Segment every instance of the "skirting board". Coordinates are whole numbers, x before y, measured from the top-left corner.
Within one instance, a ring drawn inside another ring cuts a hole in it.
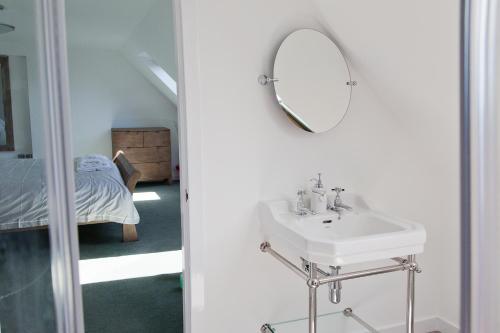
[[[430,318],[419,320],[415,322],[415,333],[426,333],[430,332],[451,333],[459,333],[459,329],[455,326],[448,322],[440,318],[434,317],[435,318]],[[401,325],[390,326],[377,330],[381,333],[399,333],[404,332],[405,326],[404,324],[399,324]]]

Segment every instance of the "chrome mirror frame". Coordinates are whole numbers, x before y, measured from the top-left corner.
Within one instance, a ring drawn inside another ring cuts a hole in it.
[[[298,127],[310,133],[322,133],[331,130],[340,124],[345,117],[349,110],[352,98],[352,88],[358,85],[357,81],[353,80],[350,68],[346,58],[336,43],[329,37],[323,33],[317,30],[309,28],[302,28],[294,31],[286,36],[281,42],[280,46],[274,56],[273,61],[273,71],[275,73],[278,54],[283,45],[287,40],[291,36],[298,32],[307,31],[311,31],[326,37],[338,50],[345,65],[349,79],[345,83],[349,89],[349,96],[347,104],[342,116],[337,123],[333,124],[329,129],[318,131],[308,124],[307,120],[302,117],[287,104],[278,92],[276,84],[280,82],[280,78],[267,74],[262,74],[258,76],[257,81],[261,86],[272,86],[274,91],[275,98],[282,109],[291,121]]]

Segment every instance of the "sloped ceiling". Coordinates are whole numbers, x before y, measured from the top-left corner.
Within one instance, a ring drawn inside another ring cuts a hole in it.
[[[68,43],[69,47],[93,48],[115,50],[121,53],[130,64],[135,68],[155,87],[166,97],[175,104],[177,103],[176,90],[177,71],[171,0],[66,0],[66,17]],[[0,35],[0,41],[4,47],[8,43],[11,49],[21,49],[34,46],[34,24],[35,20],[34,9],[35,0],[0,0],[1,4],[5,5],[6,9],[0,12],[0,22],[16,26],[15,32]]]
[[[93,0],[66,0],[66,4],[67,24],[68,34],[71,38],[68,42],[72,45],[87,47],[97,47],[113,49],[118,49],[124,44],[137,26],[142,22],[152,6],[157,0]]]
[[[134,29],[120,48],[120,51],[133,66],[138,70],[163,94],[175,104],[177,104],[177,90],[176,86],[177,76],[177,64],[173,18],[172,5],[170,0],[159,0],[150,7],[148,12],[141,22]]]
[[[177,78],[176,58],[173,27],[173,19],[170,0],[143,0],[139,1],[125,0],[67,0],[67,21],[69,41],[70,45],[81,47],[94,47],[111,49],[119,51],[131,65],[135,68],[156,88],[173,103],[177,104],[176,82]]]

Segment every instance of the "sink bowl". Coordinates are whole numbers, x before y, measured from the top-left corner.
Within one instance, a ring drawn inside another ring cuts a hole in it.
[[[370,209],[360,197],[351,195],[348,200],[343,200],[348,204],[354,203],[352,212],[344,212],[339,216],[335,211],[317,215],[297,216],[291,209],[292,203],[286,200],[265,201],[260,204],[259,211],[264,237],[275,249],[290,252],[311,262],[324,265],[339,266],[422,253],[426,239],[426,232],[422,225],[401,219],[392,217]]]

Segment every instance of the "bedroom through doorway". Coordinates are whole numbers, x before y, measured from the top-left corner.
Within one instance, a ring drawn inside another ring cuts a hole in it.
[[[47,72],[55,57],[40,56],[53,46],[41,40],[42,22],[49,16],[38,12],[43,6],[55,7],[57,3],[32,0],[0,0],[0,173],[0,329],[1,333],[20,332],[52,333],[57,331],[57,306],[62,303],[59,277],[69,277],[56,269],[71,270],[71,265],[62,265],[60,248],[61,234],[75,230],[65,227],[71,217],[53,212],[73,200],[78,225],[79,269],[85,329],[86,333],[142,332],[183,333],[183,254],[182,249],[177,90],[177,58],[175,41],[173,0],[65,0],[70,109],[47,102],[57,94],[48,87],[52,82]],[[67,164],[54,144],[64,121],[52,123],[54,115],[65,118],[64,110],[70,112],[71,126],[64,134],[71,133],[75,192],[70,180],[64,179],[64,200],[53,193],[64,172],[53,167]],[[80,290],[75,287],[73,300],[78,308]],[[64,74],[66,68],[59,63],[57,69]],[[65,214],[72,214],[72,207],[66,207]],[[50,127],[51,133],[43,132]]]
[[[177,57],[175,47],[173,8],[171,0],[147,0],[143,1],[121,0],[66,0],[66,16],[73,144],[76,184],[76,204],[79,227],[80,269],[86,333],[155,332],[183,333],[182,258],[182,246],[179,177],[180,172],[177,113]]]

